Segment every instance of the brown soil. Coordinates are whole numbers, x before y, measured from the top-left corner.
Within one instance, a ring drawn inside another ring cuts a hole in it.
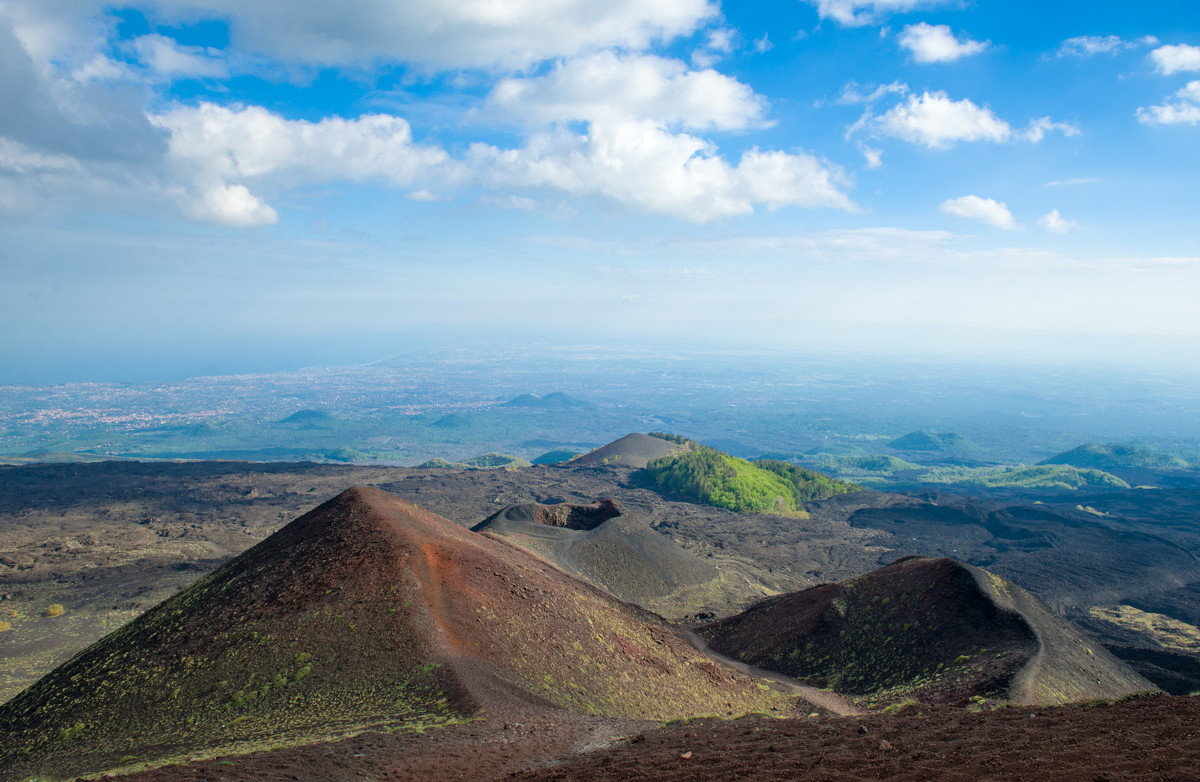
[[[356,782],[365,778],[391,782],[613,782],[632,780],[643,782],[790,782],[794,780],[894,780],[901,782],[924,780],[1055,780],[1059,782],[1192,782],[1200,765],[1200,698],[1155,696],[1114,704],[1039,709],[1013,708],[975,714],[947,707],[909,708],[895,714],[860,717],[779,720],[751,719],[732,721],[700,720],[639,733],[631,724],[590,722],[581,716],[554,723],[539,717],[505,725],[463,725],[417,735],[393,736],[369,734],[340,742],[167,768],[124,778],[130,782],[206,782],[321,780]],[[630,737],[611,746],[580,754],[621,734]]]
[[[644,734],[628,744],[574,759],[570,763],[509,777],[522,782],[596,782],[614,780],[742,780],[747,782],[808,779],[815,780],[1053,780],[1057,782],[1137,780],[1196,780],[1200,759],[1200,699],[1157,696],[1120,704],[1095,707],[1059,707],[1042,710],[1019,708],[976,714],[948,708],[919,711],[910,709],[894,715],[830,720],[746,721],[727,723],[703,721]]]
[[[477,534],[382,491],[352,488],[284,528],[225,566],[88,649],[0,708],[0,731],[12,739],[0,749],[0,772],[74,774],[158,762],[184,755],[276,744],[301,744],[369,729],[420,730],[466,719],[488,719],[497,711],[561,709],[611,718],[664,720],[701,715],[791,711],[787,697],[704,657],[664,627],[656,616],[622,602],[500,541]]]
[[[846,581],[770,598],[740,614],[702,627],[698,632],[716,651],[748,664],[782,673],[842,693],[894,702],[913,698],[928,702],[964,705],[972,698],[987,697],[1040,705],[1107,697],[1114,698],[1155,688],[1017,587],[987,573],[947,558],[935,559],[912,557]]]

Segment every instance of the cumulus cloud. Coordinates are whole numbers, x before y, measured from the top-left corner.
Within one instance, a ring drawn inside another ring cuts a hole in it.
[[[1160,105],[1138,108],[1137,115],[1139,122],[1146,125],[1200,124],[1200,79],[1189,83],[1174,94],[1175,100]]]
[[[1049,232],[1062,235],[1068,233],[1072,230],[1077,230],[1080,226],[1074,221],[1064,219],[1056,208],[1038,220],[1038,225],[1042,227]]]
[[[322,0],[292,0],[284,4],[267,0],[156,0],[154,5],[166,19],[191,19],[199,12],[230,20],[234,45],[244,50],[289,62],[325,65],[367,65],[380,60],[398,61],[433,70],[464,68],[494,68],[523,69],[545,60],[579,55],[610,47],[641,51],[656,41],[666,41],[692,33],[719,14],[719,8],[709,0],[606,0],[603,4],[588,0],[478,0],[450,3],[439,0],[344,0],[335,4]]]
[[[1019,227],[1006,204],[991,199],[987,199],[972,195],[968,195],[959,198],[947,200],[940,205],[940,211],[948,215],[981,221],[990,225],[1006,230],[1015,230]]]
[[[757,205],[769,209],[790,206],[853,209],[853,205],[840,188],[843,177],[838,169],[806,154],[753,150],[744,153],[735,167],[717,155],[713,145],[689,134],[671,133],[649,121],[593,122],[583,136],[562,130],[535,135],[523,148],[506,150],[483,144],[472,145],[467,162],[483,184],[493,189],[516,188],[549,189],[575,196],[596,197],[624,206],[702,223],[725,217],[752,213]]]
[[[319,181],[379,179],[403,187],[427,175],[452,173],[454,167],[446,152],[438,147],[413,143],[410,125],[402,118],[383,114],[367,115],[351,120],[333,117],[314,122],[286,119],[257,106],[228,108],[204,102],[196,107],[179,107],[152,117],[154,124],[170,133],[168,160],[181,183],[186,210],[195,217],[233,226],[257,225],[274,222],[277,214],[247,187],[248,183],[272,193],[289,186]]]
[[[997,143],[1004,143],[1014,139],[1037,143],[1041,141],[1048,131],[1055,131],[1067,136],[1079,135],[1080,130],[1070,123],[1056,122],[1047,117],[1033,120],[1025,130],[1018,131],[988,108],[979,106],[968,99],[954,101],[944,92],[925,92],[920,95],[910,95],[906,101],[893,107],[880,116],[873,115],[870,110],[850,128],[848,135],[868,126],[877,135],[888,136],[938,149],[946,149],[958,143],[986,141]]]
[[[1200,71],[1200,46],[1181,44],[1161,46],[1150,53],[1150,59],[1154,62],[1157,72],[1168,75],[1184,71]]]
[[[547,193],[595,199],[638,213],[655,213],[697,222],[789,206],[854,209],[841,168],[804,152],[752,149],[728,160],[703,133],[768,127],[766,100],[735,78],[641,51],[647,46],[698,31],[720,15],[712,0],[668,0],[651,4],[622,0],[599,4],[584,0],[495,0],[449,4],[426,0],[349,0],[334,7],[316,0],[298,0],[285,6],[253,0],[147,0],[143,8],[153,25],[217,18],[228,20],[232,45],[224,50],[187,46],[157,32],[118,44],[103,0],[77,0],[69,6],[24,0],[0,0],[0,100],[0,210],[28,203],[33,192],[51,203],[70,191],[107,207],[126,200],[154,213],[172,206],[191,219],[238,227],[264,226],[279,220],[278,199],[288,188],[340,181],[384,183],[417,200],[464,189],[483,191],[482,202],[522,208]],[[476,117],[519,121],[528,137],[509,147],[478,143],[454,158],[435,141],[417,142],[406,119],[386,113],[309,121],[291,119],[261,107],[202,103],[151,110],[163,83],[178,78],[224,78],[259,54],[273,55],[284,65],[366,66],[389,59],[429,70],[455,68],[516,69],[492,89]],[[717,54],[734,49],[733,30],[710,28],[703,49]],[[113,46],[123,49],[127,63],[113,58]],[[551,68],[519,73],[550,60]]]
[[[202,188],[196,197],[188,200],[187,210],[191,216],[199,220],[237,227],[251,227],[272,224],[278,220],[276,211],[251,193],[245,186],[237,184],[226,184],[217,182]]]
[[[1013,131],[1009,123],[999,118],[988,108],[978,106],[968,99],[954,101],[944,92],[926,93],[911,96],[906,102],[894,107],[878,118],[875,127],[884,134],[933,148],[948,148],[961,141],[981,141],[1006,142],[1012,137]]]
[[[490,93],[483,113],[534,124],[573,121],[651,119],[667,125],[695,130],[706,129],[732,130],[765,125],[766,101],[745,84],[710,69],[690,71],[681,61],[648,55],[619,55],[613,52],[603,52],[558,63],[545,75],[529,78],[511,78],[501,81]]]
[[[816,6],[819,16],[823,19],[830,18],[844,26],[861,26],[875,23],[880,18],[892,13],[898,13],[953,4],[958,0],[805,0],[811,5]]]
[[[924,22],[906,26],[899,36],[899,44],[911,52],[915,61],[921,63],[950,62],[985,51],[990,44],[985,42],[969,40],[958,41],[948,25],[931,25]]]

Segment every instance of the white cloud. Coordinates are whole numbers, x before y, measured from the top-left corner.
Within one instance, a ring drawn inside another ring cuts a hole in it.
[[[351,120],[332,117],[316,123],[285,119],[260,107],[229,108],[203,103],[197,107],[180,107],[152,118],[156,125],[170,131],[169,159],[188,215],[232,226],[260,225],[275,220],[275,213],[263,200],[286,188],[323,181],[381,180],[401,187],[428,180],[443,186],[480,186],[492,193],[484,203],[522,209],[531,203],[522,196],[511,196],[513,189],[538,189],[606,200],[620,206],[700,222],[784,206],[854,208],[842,190],[841,170],[805,154],[750,150],[734,166],[722,159],[710,143],[690,135],[671,133],[651,120],[592,121],[585,136],[562,129],[534,135],[524,147],[509,149],[474,143],[463,162],[453,160],[439,147],[415,144],[407,121],[391,115],[370,115]],[[421,189],[409,196],[423,198]]]
[[[903,13],[922,8],[931,8],[953,4],[958,0],[804,0],[811,5],[816,6],[819,16],[823,19],[830,18],[844,26],[860,26],[872,24],[879,18],[890,13]]]
[[[954,101],[944,92],[926,92],[919,95],[910,95],[906,101],[877,116],[873,115],[870,109],[849,128],[847,137],[864,128],[870,128],[874,134],[892,137],[938,149],[946,149],[960,142],[988,141],[1001,144],[1015,139],[1036,143],[1040,142],[1048,131],[1057,131],[1066,136],[1079,135],[1079,128],[1068,123],[1056,122],[1047,117],[1032,120],[1024,131],[1015,131],[1009,123],[995,115],[989,108],[979,106],[968,99]],[[868,103],[880,96],[880,89],[865,98],[856,94],[849,96]],[[841,103],[850,100],[844,92]]]
[[[534,212],[540,209],[538,202],[531,198],[519,196],[492,196],[488,195],[480,199],[484,204],[497,208]]]
[[[875,127],[881,133],[932,148],[948,148],[961,141],[980,141],[1007,142],[1013,134],[1011,126],[987,108],[978,106],[968,99],[953,101],[944,92],[926,93],[910,96],[907,102],[897,105],[875,120]]]
[[[438,147],[414,144],[408,122],[390,115],[366,115],[353,120],[331,117],[315,123],[286,119],[259,107],[227,108],[204,102],[197,107],[179,107],[152,117],[153,124],[170,132],[168,159],[177,181],[183,182],[185,209],[195,217],[234,226],[263,224],[275,220],[275,213],[245,186],[249,183],[273,193],[287,187],[321,181],[379,179],[403,186],[436,172],[446,175],[453,166],[447,154]]]
[[[947,25],[931,25],[924,22],[906,26],[899,36],[900,45],[912,52],[915,61],[921,63],[949,62],[980,53],[988,48],[989,43],[969,40],[959,41]]]
[[[105,82],[134,81],[138,78],[126,63],[116,61],[102,54],[98,54],[89,61],[75,68],[70,75],[71,79],[81,84],[93,82]]]
[[[876,169],[882,167],[882,150],[868,146],[864,144],[860,144],[858,148],[864,156],[866,163],[867,169]]]
[[[538,125],[555,122],[573,121],[651,119],[663,124],[691,129],[733,130],[765,125],[766,101],[745,84],[712,70],[689,70],[681,61],[646,55],[619,55],[610,51],[558,63],[548,74],[531,78],[512,78],[501,81],[489,94],[484,112]]]
[[[948,215],[981,221],[993,226],[1006,230],[1015,230],[1019,227],[1006,204],[991,199],[987,199],[972,195],[968,195],[959,198],[947,200],[940,205],[940,211]]]
[[[213,183],[203,188],[197,197],[190,198],[186,208],[189,214],[198,220],[236,227],[251,227],[272,224],[277,221],[277,214],[274,209],[252,194],[244,185],[236,184]]]
[[[855,82],[850,82],[843,87],[843,91],[837,102],[842,105],[871,104],[888,95],[893,94],[906,95],[909,90],[907,84],[897,81],[884,85],[880,85],[868,93],[860,92],[860,86]]]
[[[1098,177],[1077,177],[1059,180],[1055,180],[1045,183],[1045,187],[1055,187],[1072,186],[1088,184],[1092,184],[1101,181]]]
[[[1076,230],[1081,227],[1074,221],[1064,219],[1056,208],[1038,220],[1038,225],[1042,227],[1050,233],[1061,234],[1065,235],[1072,230]]]
[[[1124,49],[1127,45],[1123,39],[1116,35],[1100,36],[1092,36],[1086,35],[1066,39],[1060,45],[1056,55],[1060,57],[1089,57],[1099,54],[1114,54]]]
[[[1144,46],[1155,46],[1160,42],[1153,36],[1144,36],[1132,41],[1127,41],[1116,35],[1099,36],[1085,35],[1070,38],[1063,41],[1060,45],[1056,53],[1059,58],[1071,57],[1082,58],[1087,58],[1102,54],[1113,56],[1121,52]]]
[[[1176,92],[1174,101],[1161,105],[1138,108],[1137,116],[1140,123],[1148,125],[1200,124],[1200,80],[1191,82]]]
[[[693,51],[691,58],[692,64],[699,68],[709,68],[734,51],[735,41],[738,37],[736,31],[728,28],[719,28],[709,31],[705,44],[700,48]]]
[[[754,40],[754,53],[764,53],[774,48],[774,44],[769,40],[769,34],[765,33],[762,38]]]
[[[1154,63],[1158,72],[1165,75],[1169,75],[1183,71],[1200,71],[1200,46],[1181,45],[1166,45],[1158,48],[1151,52],[1149,56]]]
[[[199,11],[229,19],[235,47],[292,63],[335,65],[367,65],[382,60],[405,62],[434,70],[480,67],[522,69],[544,60],[578,55],[609,47],[641,51],[656,41],[666,41],[692,33],[719,14],[718,6],[708,0],[605,0],[467,0],[458,3],[441,0],[344,0],[335,4],[322,0],[291,0],[285,3],[262,0],[156,0],[155,5],[168,20],[194,18]]]
[[[228,77],[229,69],[220,51],[210,48],[182,46],[172,39],[155,34],[138,37],[130,43],[140,61],[160,76],[171,78],[176,77],[220,78]]]
[[[1019,135],[1022,139],[1035,144],[1041,142],[1048,131],[1057,131],[1068,137],[1078,136],[1082,133],[1078,127],[1069,123],[1055,122],[1049,116],[1031,120],[1027,129]]]
[[[854,209],[852,204],[840,188],[843,178],[838,169],[803,153],[747,151],[735,167],[721,158],[707,141],[685,134],[673,134],[649,121],[593,122],[584,136],[562,130],[535,135],[524,148],[504,150],[485,144],[473,144],[467,161],[482,184],[494,190],[517,188],[550,189],[575,196],[598,197],[627,208],[664,214],[698,223],[752,213],[757,206],[773,209],[785,206]]]

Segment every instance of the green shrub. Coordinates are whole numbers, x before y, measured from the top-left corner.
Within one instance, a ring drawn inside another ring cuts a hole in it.
[[[738,512],[794,511],[803,509],[804,502],[858,489],[855,485],[834,480],[828,476],[778,461],[764,460],[754,463],[731,456],[708,446],[701,445],[688,452],[659,458],[650,462],[646,470],[656,484],[686,498]]]

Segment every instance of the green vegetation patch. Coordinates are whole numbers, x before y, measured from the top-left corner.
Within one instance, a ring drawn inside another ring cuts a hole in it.
[[[517,457],[494,453],[487,453],[457,462],[452,462],[439,458],[435,458],[419,464],[417,468],[451,468],[475,470],[511,469],[531,466],[531,462]]]
[[[1105,445],[1093,444],[1086,444],[1045,460],[1040,464],[1047,465],[1068,465],[1080,468],[1089,468],[1099,470],[1126,469],[1181,469],[1187,467],[1187,462],[1178,457],[1130,445],[1109,444]]]
[[[755,463],[731,456],[708,446],[701,445],[690,451],[653,460],[647,465],[646,472],[656,484],[688,499],[738,512],[783,512],[803,510],[804,502],[860,488],[794,465],[772,460],[761,460]]]
[[[873,476],[891,476],[904,471],[923,469],[920,465],[888,455],[830,456],[826,455],[817,458],[817,464],[822,468],[839,474]]]
[[[919,479],[924,483],[936,483],[997,488],[1074,489],[1086,486],[1129,488],[1129,484],[1115,475],[1095,469],[1082,469],[1066,465],[1036,465],[1025,467],[999,467],[977,468],[951,467],[932,469]]]
[[[942,433],[922,430],[910,433],[888,443],[888,447],[900,450],[907,450],[963,454],[979,452],[983,449],[968,438],[958,433]]]
[[[568,449],[553,449],[534,458],[531,463],[535,465],[557,464],[569,461],[580,455],[581,452]]]
[[[530,466],[530,462],[521,458],[503,454],[493,453],[486,453],[462,461],[460,464],[474,469],[498,469],[514,467],[525,467]]]

